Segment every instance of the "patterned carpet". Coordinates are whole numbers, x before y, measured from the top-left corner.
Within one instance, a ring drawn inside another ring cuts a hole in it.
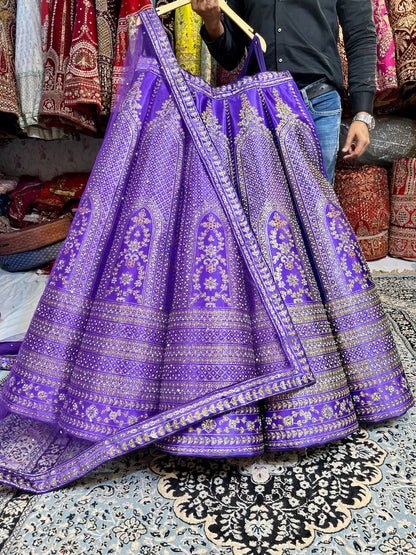
[[[351,437],[325,447],[252,459],[230,459],[210,460],[177,458],[150,450],[137,452],[99,468],[83,479],[62,490],[40,495],[17,492],[0,485],[0,555],[77,555],[90,553],[94,555],[120,554],[159,555],[187,554],[191,555],[288,555],[331,554],[416,555],[416,409],[412,409],[406,416],[362,430]],[[376,275],[376,279],[411,384],[416,395],[416,275]]]

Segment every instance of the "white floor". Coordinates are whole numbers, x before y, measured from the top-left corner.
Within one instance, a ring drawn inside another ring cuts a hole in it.
[[[40,274],[34,271],[30,272],[21,272],[11,273],[4,270],[0,269],[0,341],[5,341],[20,340],[26,332],[35,309],[48,280],[49,276]],[[416,272],[416,262],[412,262],[395,258],[387,257],[380,260],[369,263],[371,271],[375,273],[383,272],[394,273],[399,273]]]
[[[372,272],[384,272],[393,273],[412,272],[416,272],[416,261],[409,261],[388,256],[384,258],[376,261],[370,262],[368,264]]]
[[[45,287],[49,277],[48,275],[39,275],[35,272],[19,272],[13,273],[0,269],[0,341],[13,340],[18,340],[25,334],[36,307]]]

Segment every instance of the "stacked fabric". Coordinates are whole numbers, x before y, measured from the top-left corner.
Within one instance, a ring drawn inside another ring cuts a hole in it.
[[[391,220],[389,247],[389,255],[412,260],[416,260],[416,158],[401,158],[396,161],[393,166],[393,176],[391,196]]]
[[[376,260],[385,257],[388,252],[388,239],[390,210],[388,176],[387,170],[381,167],[365,165],[357,168],[353,167],[337,169],[335,175],[335,190],[345,214],[356,235],[367,261]]]
[[[49,263],[55,259],[69,230],[72,219],[88,180],[90,174],[80,173],[59,175],[50,181],[43,183],[38,177],[24,176],[18,180],[0,178],[0,191],[7,191],[7,194],[0,194],[0,201],[5,200],[4,212],[0,203],[0,267],[8,271],[19,271],[37,268]]]

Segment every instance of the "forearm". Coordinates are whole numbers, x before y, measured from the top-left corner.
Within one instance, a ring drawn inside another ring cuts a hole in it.
[[[192,6],[195,12],[201,16],[204,24],[201,29],[201,35],[211,54],[225,69],[232,70],[237,66],[243,56],[245,47],[245,38],[241,31],[226,17],[222,18],[220,9],[218,5],[218,0],[191,0]]]
[[[217,62],[227,70],[233,70],[239,63],[244,53],[245,47],[245,40],[239,36],[240,34],[234,30],[231,22],[227,21],[228,18],[225,17],[222,23],[223,33],[216,38],[212,39],[205,24],[201,29],[201,35],[211,54]]]
[[[339,3],[338,14],[343,31],[345,46],[348,62],[348,71],[349,93],[351,100],[353,113],[362,112],[372,113],[374,96],[376,89],[375,81],[377,54],[377,40],[375,27],[373,19],[371,0],[344,0]]]

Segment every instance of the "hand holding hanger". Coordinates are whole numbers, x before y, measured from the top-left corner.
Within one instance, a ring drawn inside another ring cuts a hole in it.
[[[259,35],[254,33],[254,30],[225,3],[225,0],[218,0],[219,6],[222,12],[223,12],[239,27],[252,39],[256,35],[259,39],[262,50],[265,52],[267,47],[264,39]],[[158,7],[156,10],[159,16],[174,10],[178,8],[191,3],[190,0],[176,0],[168,4]]]

